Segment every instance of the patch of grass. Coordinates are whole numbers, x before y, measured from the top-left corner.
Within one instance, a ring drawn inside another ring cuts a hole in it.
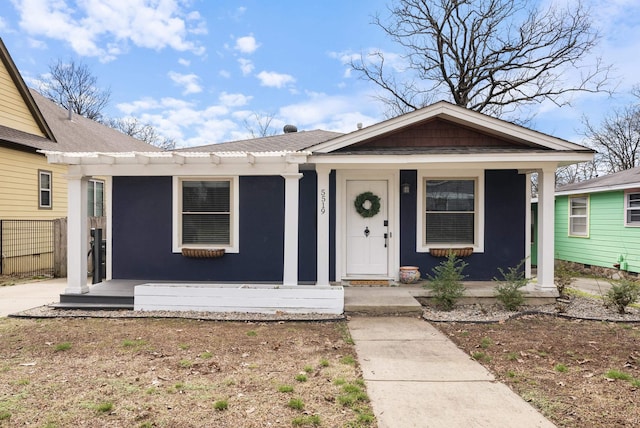
[[[512,370],[508,370],[507,373],[507,377],[511,378],[515,378],[517,376],[516,372]]]
[[[70,342],[62,342],[64,343],[57,344],[54,349],[57,352],[70,350],[72,346]]]
[[[179,349],[184,350],[188,350],[190,347],[190,345],[186,344],[179,344]]]
[[[126,339],[122,341],[122,347],[127,348],[138,348],[143,346],[147,344],[148,343],[144,340],[140,339],[131,340],[133,339]]]
[[[342,405],[346,407],[353,407],[355,404],[363,402],[368,402],[369,398],[367,394],[363,390],[360,386],[353,384],[346,384],[342,386],[342,394],[337,397],[337,402]]]
[[[481,340],[480,347],[484,349],[488,349],[489,347],[493,345],[493,341],[490,338],[486,337]]]
[[[346,384],[346,380],[342,378],[337,378],[332,382],[335,383],[333,384],[338,386]]]
[[[94,408],[97,412],[103,413],[107,413],[112,411],[113,407],[113,403],[111,402],[103,402],[95,405]]]
[[[314,370],[312,366],[308,365],[303,368],[303,369],[306,373],[310,373]]]
[[[228,409],[228,404],[227,400],[219,400],[214,403],[214,409],[218,411],[223,411]]]
[[[607,371],[604,376],[609,379],[619,380],[632,381],[633,377],[630,375],[621,371],[613,369]]]
[[[492,359],[492,357],[484,352],[480,351],[476,351],[471,354],[471,356],[474,360],[479,361],[490,362]]]
[[[631,380],[631,385],[636,388],[640,388],[640,380],[636,379],[632,379],[634,380]]]
[[[328,359],[322,358],[319,363],[321,367],[329,367],[330,364]]]
[[[200,354],[200,358],[204,359],[208,359],[213,357],[213,354],[210,352],[207,351]]]
[[[569,371],[568,367],[564,364],[560,363],[555,365],[554,370],[561,373],[565,373]]]
[[[193,366],[193,363],[189,360],[184,359],[179,361],[179,366],[182,368],[189,368]]]
[[[350,355],[346,355],[340,359],[340,362],[347,365],[355,365],[356,363],[356,361],[354,357]]]
[[[248,337],[254,337],[258,335],[256,331],[252,330],[251,330],[246,333]]]
[[[289,408],[297,410],[301,410],[304,409],[304,403],[301,399],[297,398],[294,398],[290,399],[287,405]]]
[[[342,338],[346,344],[352,345],[355,343],[352,338],[350,332],[346,323],[337,323],[337,328],[341,334]]]
[[[506,359],[509,361],[517,361],[518,357],[518,354],[514,352],[510,352],[506,355]]]
[[[9,420],[11,417],[11,413],[7,411],[0,411],[0,421],[5,420]]]
[[[292,425],[295,426],[317,426],[321,425],[321,421],[319,416],[317,415],[309,415],[307,416],[299,416],[293,419],[292,421]]]
[[[301,382],[306,382],[307,380],[307,376],[304,374],[298,374],[295,378],[296,381]]]
[[[16,384],[19,385],[28,385],[30,384],[30,380],[26,379],[19,379]]]
[[[290,393],[294,391],[294,390],[293,386],[287,385],[282,385],[278,387],[278,391],[282,393]]]

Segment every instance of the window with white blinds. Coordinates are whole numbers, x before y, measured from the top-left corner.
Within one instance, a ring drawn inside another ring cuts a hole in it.
[[[181,232],[181,246],[226,247],[232,245],[232,181],[227,179],[215,180],[181,180],[180,212],[181,222],[180,228]]]
[[[425,183],[425,244],[458,244],[473,245],[475,241],[476,191],[476,181],[472,179],[427,179]]]

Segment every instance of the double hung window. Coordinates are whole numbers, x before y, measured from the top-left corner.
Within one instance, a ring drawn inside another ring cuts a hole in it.
[[[625,193],[625,225],[630,226],[640,226],[640,192],[636,191]]]
[[[586,237],[589,235],[589,202],[587,196],[577,196],[573,197],[569,197],[569,236]]]
[[[52,172],[50,171],[38,170],[39,196],[39,209],[52,209]]]
[[[176,179],[176,186],[174,186],[174,203],[176,207],[176,222],[174,222],[174,251],[180,251],[182,247],[213,248],[224,248],[229,252],[234,252],[237,247],[237,201],[236,180],[232,178]]]

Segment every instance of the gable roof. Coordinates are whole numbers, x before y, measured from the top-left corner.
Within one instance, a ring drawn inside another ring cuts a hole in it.
[[[16,66],[1,38],[0,39],[0,59],[14,86],[18,94],[21,98],[29,112],[35,124],[41,131],[43,136],[54,142],[56,141],[54,136],[46,121],[34,100],[33,99],[30,92]],[[6,96],[4,93],[3,98]]]
[[[311,131],[305,131],[293,132],[277,135],[221,143],[181,149],[178,151],[207,152],[289,152],[302,151],[308,148],[321,143],[345,135],[341,133],[322,130],[313,130]]]
[[[151,145],[122,133],[112,128],[79,115],[75,115],[70,119],[67,110],[41,95],[33,89],[27,87],[1,39],[0,40],[0,59],[5,67],[22,100],[28,108],[28,113],[24,109],[24,114],[30,114],[42,132],[41,136],[8,126],[0,125],[0,143],[18,149],[34,151],[39,150],[45,150],[67,152],[92,151],[118,152],[129,151],[141,151],[152,152],[161,150]],[[0,103],[9,102],[3,94]]]
[[[401,131],[422,125],[431,121],[440,120],[464,128],[468,131],[486,135],[509,144],[491,144],[492,148],[485,145],[475,147],[484,152],[491,150],[502,151],[513,149],[523,150],[566,151],[594,153],[591,149],[496,118],[443,101],[436,103],[415,111],[390,119],[319,144],[307,149],[316,154],[345,153],[348,149],[364,145],[365,142],[378,140],[383,137],[392,135]],[[436,152],[440,153],[450,151],[451,147],[444,145],[437,146],[421,146],[422,150],[417,150],[418,146],[413,147],[413,152],[418,151],[422,153]],[[463,147],[467,152],[474,147]]]
[[[630,169],[580,182],[570,184],[556,188],[556,195],[566,195],[582,193],[591,193],[607,191],[621,190],[635,188],[640,188],[640,167]]]

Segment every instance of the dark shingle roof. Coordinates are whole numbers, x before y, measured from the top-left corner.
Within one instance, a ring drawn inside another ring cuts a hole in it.
[[[324,142],[343,135],[342,133],[320,130],[312,130],[287,133],[279,135],[263,137],[245,140],[234,141],[181,149],[178,151],[193,152],[267,152],[290,151],[301,151],[320,143]]]
[[[0,126],[0,140],[33,149],[69,152],[116,152],[139,151],[160,151],[156,147],[131,137],[107,126],[76,114],[69,120],[67,111],[30,88],[30,93],[52,132],[57,142],[41,137],[20,131],[4,126]]]
[[[587,191],[594,189],[613,187],[624,187],[628,188],[640,186],[640,167],[637,167],[604,176],[595,178],[588,180],[563,186],[556,189],[557,192],[562,192]]]

